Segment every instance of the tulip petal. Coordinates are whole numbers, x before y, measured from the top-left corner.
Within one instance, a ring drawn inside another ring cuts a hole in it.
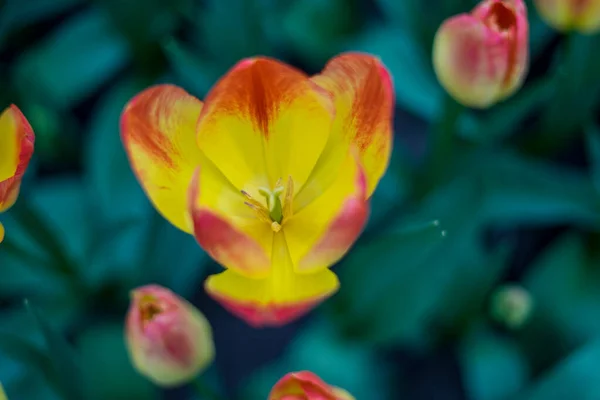
[[[312,80],[330,93],[334,99],[336,115],[331,137],[311,179],[313,186],[305,189],[301,195],[307,198],[298,200],[301,204],[306,202],[327,187],[322,187],[314,183],[325,184],[335,179],[337,167],[343,162],[348,144],[353,144],[359,149],[360,159],[365,169],[367,180],[367,197],[370,197],[387,167],[391,153],[393,137],[393,125],[394,91],[391,76],[379,59],[368,54],[354,53],[346,53],[331,60],[321,74],[314,76]]]
[[[523,0],[487,0],[482,2],[473,10],[472,15],[488,26],[486,47],[490,57],[506,57],[497,61],[505,63],[504,74],[496,101],[500,101],[513,94],[523,83],[528,66],[529,50],[529,26],[527,16],[527,9]]]
[[[589,1],[581,2],[578,3],[585,3],[585,8],[580,9],[578,17],[576,21],[576,27],[579,31],[583,33],[590,34],[597,33],[600,28],[600,1]]]
[[[573,1],[557,0],[536,0],[535,3],[537,10],[541,17],[552,26],[559,30],[564,31],[571,29],[576,17],[573,7]]]
[[[195,237],[199,244],[209,255],[223,266],[232,269],[245,276],[253,278],[264,278],[269,274],[271,267],[271,262],[270,258],[273,232],[269,225],[258,219],[244,203],[244,197],[222,175],[207,159],[193,176],[188,193],[188,205]]]
[[[368,214],[368,204],[366,200],[366,175],[355,154],[348,153],[345,163],[339,172],[338,179],[321,196],[297,213],[286,223],[284,230],[295,271],[299,273],[313,273],[318,270],[326,268],[338,261],[348,250],[360,234],[367,220]]]
[[[197,129],[197,144],[206,155],[238,189],[242,189],[254,196],[258,187],[272,187],[279,178],[287,179],[290,175],[298,188],[306,181],[326,143],[333,118],[333,108],[328,94],[315,85],[302,73],[280,62],[266,58],[255,58],[241,61],[215,85],[205,100],[205,105]]]
[[[0,243],[2,243],[4,239],[5,235],[5,229],[1,222],[0,223]]]
[[[301,371],[287,374],[278,381],[273,387],[269,395],[268,400],[303,399],[336,400],[355,400],[347,391],[329,385],[315,374],[309,371]]]
[[[506,64],[509,48],[480,21],[471,15],[463,14],[445,21],[437,32],[434,43],[433,61],[439,81],[452,96],[462,103],[469,106],[485,108],[497,102],[502,89],[502,84],[507,66]]]
[[[5,211],[12,206],[18,197],[21,181],[31,158],[34,148],[35,137],[32,128],[20,110],[16,106],[10,105],[0,116],[0,212]]]
[[[301,275],[294,273],[283,234],[278,233],[273,235],[273,266],[270,275],[264,279],[250,279],[230,270],[209,277],[205,283],[206,292],[232,313],[241,318],[253,327],[272,326],[281,326],[303,315],[326,298],[336,292],[339,286],[339,282],[335,274],[328,270],[319,271],[317,274]]]
[[[121,118],[121,137],[135,175],[149,198],[157,210],[176,227],[191,234],[191,230],[186,214],[187,189],[193,173],[201,158],[201,153],[196,144],[195,137],[195,129],[202,107],[202,102],[190,95],[182,89],[172,85],[157,85],[141,92],[126,105]]]

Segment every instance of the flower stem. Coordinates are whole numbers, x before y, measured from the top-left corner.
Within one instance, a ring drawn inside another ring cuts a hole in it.
[[[193,390],[199,400],[225,400],[225,398],[220,395],[207,385],[201,377],[199,377],[191,382]]]
[[[450,96],[446,95],[442,111],[439,117],[432,126],[430,139],[429,150],[422,173],[417,180],[416,194],[418,198],[423,197],[431,191],[431,189],[439,185],[444,179],[451,172],[457,143],[457,121],[464,111],[464,107],[458,103]]]

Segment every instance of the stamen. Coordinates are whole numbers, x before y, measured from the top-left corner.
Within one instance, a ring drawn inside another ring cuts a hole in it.
[[[263,187],[258,188],[258,193],[264,197],[266,202],[266,207],[260,202],[254,199],[248,192],[241,190],[242,195],[246,198],[245,204],[253,210],[261,221],[269,223],[274,232],[279,232],[285,219],[291,217],[292,213],[292,204],[294,189],[292,178],[289,176],[287,186],[281,186],[282,178],[278,180],[273,190]],[[284,195],[285,206],[282,204],[281,195]]]
[[[294,188],[293,181],[291,176],[289,175],[286,189],[284,198],[283,219],[282,223],[288,219],[292,216],[293,207],[293,198]]]
[[[258,218],[262,221],[270,224],[272,222],[270,217],[268,213],[264,207],[259,203],[252,199],[252,202],[245,202],[244,204],[251,208],[256,214]],[[259,204],[252,203],[255,202]]]

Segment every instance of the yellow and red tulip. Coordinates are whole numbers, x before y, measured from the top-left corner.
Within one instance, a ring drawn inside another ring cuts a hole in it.
[[[126,319],[126,344],[134,367],[142,374],[160,386],[168,387],[183,384],[191,380],[209,365],[214,357],[214,346],[211,327],[201,312],[186,301],[167,289],[157,285],[148,285],[132,290],[130,307]]]
[[[471,13],[458,15],[448,19],[441,25],[436,34],[433,47],[433,64],[438,79],[447,92],[459,102],[467,106],[477,108],[486,108],[509,97],[521,87],[528,69],[529,49],[529,38],[526,6],[522,0],[484,0]]]
[[[327,384],[316,375],[308,371],[302,371],[287,374],[274,385],[269,395],[268,400],[355,400],[354,397],[344,390]]]
[[[22,179],[28,165],[34,149],[34,142],[35,138],[33,130],[27,120],[21,112],[15,105],[11,105],[0,114],[0,213],[4,212],[10,208],[15,202],[18,196]],[[0,222],[0,243],[4,238],[4,227]]]
[[[534,0],[534,3],[541,17],[551,26],[560,31],[576,31],[587,34],[593,34],[600,31],[600,0]]]
[[[344,255],[360,234],[368,216],[368,201],[388,165],[392,144],[393,89],[390,76],[379,60],[366,54],[348,53],[334,58],[319,75],[310,77],[288,65],[272,59],[260,57],[240,61],[214,86],[203,102],[172,85],[160,85],[146,89],[129,102],[122,115],[121,128],[122,139],[135,174],[154,206],[175,226],[194,235],[203,249],[227,270],[205,281],[206,291],[229,310],[254,326],[282,325],[302,315],[338,290],[339,280],[328,268]]]

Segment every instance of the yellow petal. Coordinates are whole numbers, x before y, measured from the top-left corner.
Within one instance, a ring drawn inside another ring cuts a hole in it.
[[[205,106],[198,125],[197,139],[200,148],[206,155],[238,189],[242,189],[254,196],[258,187],[273,187],[278,179],[292,177],[298,189],[305,182],[323,149],[328,137],[333,117],[331,101],[328,95],[314,84],[301,72],[275,60],[263,57],[241,61],[215,85],[205,100]]]
[[[12,114],[11,108],[7,108],[0,116],[0,182],[12,177],[15,173],[17,168],[19,152],[19,141],[17,135],[16,122]]]
[[[2,243],[5,236],[5,231],[4,227],[0,221],[0,243]]]
[[[534,3],[539,14],[546,22],[557,30],[564,31],[571,29],[575,19],[575,15],[572,4],[573,2],[569,0],[535,0]]]
[[[201,153],[196,144],[195,135],[196,124],[202,108],[202,103],[182,89],[172,85],[158,85],[145,90],[132,99],[125,107],[121,120],[121,136],[133,170],[144,190],[158,211],[175,226],[186,232],[191,232],[187,217],[187,189],[193,173],[200,161]]]
[[[312,188],[307,188],[301,195],[305,198],[297,199],[301,203],[306,203],[309,197],[313,197],[327,187],[326,182],[335,180],[337,168],[344,160],[347,149],[350,144],[354,145],[359,151],[360,158],[365,170],[367,179],[367,197],[370,197],[388,166],[393,140],[393,126],[394,92],[391,76],[380,60],[371,55],[358,53],[346,53],[332,59],[321,73],[311,79],[334,97],[336,117],[330,139],[311,179]]]
[[[291,219],[284,225],[284,231],[295,271],[299,273],[313,273],[318,270],[329,267],[339,260],[348,250],[358,237],[367,221],[368,213],[368,205],[366,201],[366,180],[364,171],[358,161],[357,156],[348,151],[345,162],[338,174],[338,178],[322,195],[305,207],[295,213]]]
[[[592,34],[597,33],[600,29],[600,1],[596,0],[589,0],[586,2],[586,6],[580,13],[576,21],[575,25],[578,30],[583,33]]]
[[[25,117],[16,106],[12,105],[0,115],[0,212],[5,211],[12,206],[18,197],[21,181],[31,158],[34,148],[34,143],[35,137],[32,129]]]
[[[299,275],[294,272],[283,234],[278,232],[274,235],[273,248],[273,265],[271,274],[266,279],[250,279],[230,270],[209,277],[205,283],[206,292],[225,308],[251,325],[256,327],[267,326],[279,326],[290,322],[303,315],[326,298],[336,292],[339,286],[338,280],[334,273],[326,269],[314,274]]]
[[[263,278],[269,274],[271,269],[271,257],[272,237],[273,233],[269,225],[258,219],[244,203],[245,199],[240,192],[235,189],[207,159],[194,175],[189,187],[188,200],[189,213],[196,239],[202,248],[214,259],[226,268],[232,269],[245,276],[256,278]]]

